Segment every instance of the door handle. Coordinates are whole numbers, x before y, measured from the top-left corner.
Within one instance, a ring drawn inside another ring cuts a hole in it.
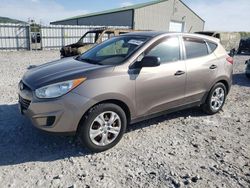
[[[217,67],[217,66],[213,64],[214,65],[212,65],[208,68],[212,69],[216,69]]]
[[[186,73],[184,71],[180,71],[180,70],[176,72],[175,75],[176,76],[178,76],[184,74]]]

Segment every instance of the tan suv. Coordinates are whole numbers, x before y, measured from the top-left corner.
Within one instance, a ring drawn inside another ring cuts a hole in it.
[[[66,58],[38,66],[27,71],[19,85],[19,102],[21,112],[29,117],[37,128],[47,131],[59,133],[74,132],[79,136],[86,147],[93,151],[103,151],[112,147],[118,143],[126,129],[127,125],[166,113],[195,106],[201,106],[204,111],[209,114],[217,113],[222,108],[231,85],[232,80],[233,60],[229,56],[216,38],[193,34],[154,32],[138,32],[115,37],[100,44],[83,54],[75,58]]]

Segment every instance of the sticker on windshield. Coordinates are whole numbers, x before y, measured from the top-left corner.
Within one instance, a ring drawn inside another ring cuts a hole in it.
[[[128,44],[140,45],[144,42],[143,41],[131,39],[131,40],[128,41]]]

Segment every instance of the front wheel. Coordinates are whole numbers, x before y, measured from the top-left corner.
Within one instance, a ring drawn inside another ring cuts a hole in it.
[[[79,126],[80,126],[79,132],[78,134],[83,144],[90,150],[94,152],[99,152],[104,151],[113,147],[120,141],[126,129],[127,122],[126,115],[122,108],[117,105],[109,103],[101,104],[95,106],[89,111],[84,117]]]
[[[219,83],[215,84],[209,93],[205,103],[202,106],[203,111],[210,115],[214,114],[220,111],[222,108],[225,102],[226,97],[227,93],[227,91],[225,85],[222,83]]]

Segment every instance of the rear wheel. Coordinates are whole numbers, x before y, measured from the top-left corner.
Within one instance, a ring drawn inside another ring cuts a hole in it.
[[[222,108],[225,102],[226,97],[227,93],[227,91],[225,85],[222,83],[219,83],[215,84],[209,93],[205,103],[202,106],[203,111],[211,115],[216,113],[220,111]]]
[[[127,121],[125,113],[119,106],[111,103],[107,103],[105,104],[100,104],[96,106],[89,110],[89,111],[80,124],[79,135],[80,139],[85,146],[90,150],[95,152],[99,152],[104,151],[113,147],[119,142],[123,135],[126,129]]]

